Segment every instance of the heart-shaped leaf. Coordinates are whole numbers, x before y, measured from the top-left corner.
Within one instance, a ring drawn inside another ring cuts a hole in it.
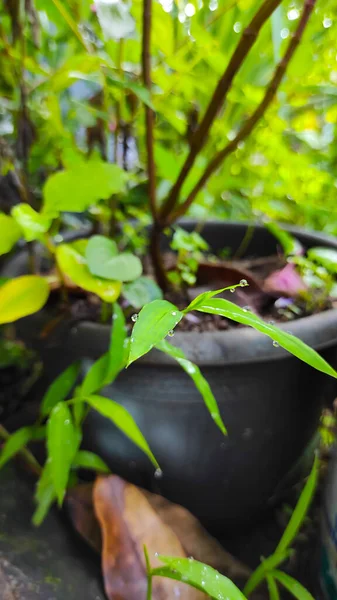
[[[130,343],[130,351],[128,365],[149,351],[152,347],[156,345],[169,334],[180,321],[184,315],[179,311],[175,305],[165,300],[156,300],[143,307],[139,314],[136,322],[133,328]]]
[[[108,163],[96,159],[92,159],[76,165],[77,168],[61,171],[50,176],[45,184],[43,192],[44,198],[43,211],[43,215],[47,217],[57,217],[59,213],[63,211],[82,212],[102,199],[109,199],[112,194],[116,194],[121,192],[125,189],[126,174],[120,167],[114,164]]]
[[[10,251],[16,243],[20,238],[22,234],[21,229],[13,218],[0,212],[0,256]]]
[[[56,248],[56,256],[58,264],[62,272],[66,275],[78,286],[97,295],[106,302],[113,303],[119,297],[121,290],[121,283],[118,281],[107,281],[94,276],[90,272],[86,263],[85,255],[87,240],[79,240],[70,244],[62,244]]]
[[[31,275],[25,275],[9,281],[0,287],[0,324],[13,322],[21,318],[34,313],[41,309],[47,300],[49,295],[49,287],[47,281],[42,277]]]
[[[48,231],[51,225],[51,219],[39,214],[31,206],[26,203],[21,203],[14,207],[11,212],[14,219],[21,228],[26,241],[33,241],[39,239],[42,235],[44,233]]]
[[[92,274],[105,279],[120,281],[131,281],[138,278],[142,272],[142,265],[139,258],[129,253],[122,253],[118,255],[117,247],[114,241],[110,240],[106,237],[97,235],[92,237],[88,242],[86,249],[86,258],[89,269]]]

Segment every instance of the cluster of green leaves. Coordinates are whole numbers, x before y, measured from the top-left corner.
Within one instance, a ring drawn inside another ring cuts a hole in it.
[[[146,548],[144,548],[148,574],[148,589],[147,600],[152,600],[152,577],[161,577],[173,579],[187,584],[198,590],[202,591],[214,600],[224,600],[228,597],[232,600],[244,600],[249,598],[255,589],[265,581],[267,582],[270,600],[280,600],[278,585],[283,586],[296,600],[314,600],[313,596],[294,578],[279,570],[278,567],[288,559],[292,552],[290,548],[305,519],[316,490],[319,472],[319,462],[316,458],[309,476],[286,528],[274,552],[270,557],[263,559],[261,563],[251,575],[242,592],[232,581],[212,568],[191,558],[180,558],[164,556],[158,556],[159,560],[165,565],[157,568],[151,568],[150,561]]]

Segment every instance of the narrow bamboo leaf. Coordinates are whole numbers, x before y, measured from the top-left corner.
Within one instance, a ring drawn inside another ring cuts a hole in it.
[[[179,311],[175,305],[165,300],[156,300],[143,307],[139,314],[136,322],[133,328],[130,343],[130,350],[128,366],[137,359],[148,352],[154,346],[160,342],[179,323],[183,316],[183,313]]]
[[[48,464],[50,468],[52,482],[56,493],[59,505],[62,505],[63,500],[65,493],[71,466],[75,455],[76,455],[80,441],[72,421],[72,416],[68,406],[65,402],[60,402],[52,409],[47,426],[47,436]]]
[[[113,322],[109,351],[100,357],[89,369],[83,381],[81,388],[81,396],[87,396],[93,394],[112,382],[126,363],[125,350],[126,331],[124,314],[120,306],[115,302],[112,324]]]
[[[92,395],[85,398],[87,403],[101,414],[109,419],[128,437],[148,456],[156,468],[160,468],[146,440],[132,417],[125,408],[112,400],[102,396]]]
[[[165,556],[159,556],[158,558],[167,566],[156,568],[151,571],[152,576],[159,576],[168,578],[183,582],[203,592],[215,600],[223,600],[228,597],[231,600],[245,600],[245,596],[235,585],[231,580],[217,572],[216,570],[198,561],[188,558],[177,558]]]
[[[269,600],[280,600],[280,596],[278,588],[274,578],[272,575],[267,575],[266,579],[267,581],[268,588],[269,594]]]
[[[156,347],[176,360],[183,369],[192,379],[196,387],[202,396],[209,412],[214,421],[224,435],[228,435],[222,420],[217,402],[209,385],[209,384],[202,374],[199,368],[192,362],[187,359],[186,358],[182,350],[171,345],[166,340],[162,340]]]
[[[12,217],[7,215],[3,213],[0,213],[0,233],[1,231],[0,240],[0,256],[10,251],[21,237],[22,233],[20,228],[16,222]]]
[[[40,412],[41,416],[43,417],[47,416],[57,403],[66,399],[68,395],[74,386],[80,370],[80,362],[75,362],[62,372],[53,382],[49,387],[44,396],[41,403]]]
[[[0,287],[0,324],[9,323],[34,313],[41,309],[48,299],[49,293],[49,287],[47,281],[42,277],[31,275],[26,275],[10,280]]]
[[[205,302],[217,295],[225,291],[236,289],[238,287],[245,287],[249,284],[244,280],[242,280],[242,285],[241,283],[215,290],[202,293],[195,298],[193,300],[188,306],[187,308],[182,311],[185,314],[193,310],[197,310],[198,306],[202,306]]]
[[[305,518],[315,493],[318,481],[319,469],[319,461],[316,456],[314,462],[311,472],[305,485],[285,531],[276,549],[275,553],[282,553],[287,549],[295,538]]]
[[[296,580],[287,574],[281,571],[275,570],[272,574],[274,578],[278,580],[297,600],[315,600],[309,591]]]
[[[46,464],[41,475],[36,488],[35,498],[37,505],[36,509],[33,516],[32,521],[35,526],[39,526],[45,518],[51,506],[56,499],[56,494],[52,480],[50,464]]]
[[[274,569],[286,560],[293,553],[289,550],[279,553],[275,553],[269,557],[263,560],[250,577],[243,590],[244,594],[248,597],[254,591],[256,587],[260,585],[265,578],[267,574],[271,573]]]
[[[110,471],[108,467],[100,457],[93,453],[88,451],[80,450],[76,455],[73,460],[72,467],[75,468],[84,468],[93,470],[99,472],[109,473]]]
[[[33,427],[22,427],[10,436],[5,443],[0,454],[0,469],[14,456],[32,439],[33,435]]]
[[[282,347],[301,360],[316,369],[337,379],[337,372],[314,350],[293,335],[282,330],[262,320],[256,315],[237,306],[233,303],[224,299],[210,299],[195,308],[201,312],[219,315],[251,327],[270,337],[277,345]]]

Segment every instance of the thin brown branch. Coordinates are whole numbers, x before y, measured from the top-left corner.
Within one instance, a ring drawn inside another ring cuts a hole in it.
[[[145,110],[146,145],[147,157],[148,185],[148,190],[151,213],[154,221],[157,222],[156,199],[156,181],[154,155],[154,111],[146,104]],[[142,73],[144,86],[151,92],[151,58],[150,54],[151,36],[152,14],[152,0],[143,0],[143,28],[142,51]]]
[[[261,102],[248,120],[244,124],[234,139],[227,144],[209,163],[199,180],[187,198],[175,211],[169,218],[167,222],[171,223],[186,213],[197,195],[206,183],[211,175],[215,172],[228,155],[235,151],[239,143],[243,141],[252,131],[263,116],[274,98],[284,75],[291,60],[300,42],[306,26],[314,7],[316,0],[306,0],[301,17],[296,30],[289,42],[288,46],[283,58],[279,63],[267,88],[264,96]]]
[[[283,0],[266,0],[245,29],[228,65],[218,83],[207,108],[204,116],[191,141],[191,147],[188,155],[176,181],[171,190],[163,206],[160,216],[162,220],[165,220],[177,204],[182,186],[192,167],[198,154],[204,145],[206,141],[208,133],[219,111],[223,104],[235,76],[240,69],[257,38],[258,34],[265,23],[281,2]]]

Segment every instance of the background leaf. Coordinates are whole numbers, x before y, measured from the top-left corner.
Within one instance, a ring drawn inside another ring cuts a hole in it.
[[[162,291],[155,281],[145,276],[141,276],[135,281],[127,284],[123,286],[123,295],[129,303],[132,306],[137,309],[141,309],[144,305],[149,303],[155,300],[162,299],[163,295]]]
[[[183,313],[179,311],[175,305],[165,300],[156,300],[143,307],[133,328],[131,336],[130,351],[128,364],[130,364],[141,356],[147,353],[152,347],[156,345],[179,323],[183,316]]]
[[[272,573],[273,577],[279,581],[297,600],[315,600],[309,591],[296,580],[287,574],[277,570]]]
[[[33,433],[33,428],[29,427],[22,427],[13,433],[6,441],[1,451],[0,456],[0,469],[14,456],[32,439]]]
[[[21,229],[13,218],[3,213],[0,213],[0,229],[1,233],[0,238],[0,255],[2,255],[9,252],[20,238],[22,234]]]
[[[27,203],[20,203],[12,209],[11,214],[21,229],[23,233],[25,240],[29,242],[40,239],[43,234],[48,231],[51,225],[51,219],[45,217],[37,212]]]
[[[47,281],[41,277],[33,275],[25,275],[9,281],[3,284],[0,288],[0,324],[13,322],[21,318],[37,312],[43,307],[47,300],[49,295],[49,287]]]
[[[93,159],[76,165],[76,168],[62,171],[50,176],[45,185],[43,191],[44,197],[43,214],[49,217],[57,217],[59,213],[63,211],[82,212],[94,205],[100,200],[105,199],[109,199],[112,194],[117,194],[124,191],[126,178],[126,174],[121,168],[114,164]]]
[[[131,281],[138,278],[142,272],[142,263],[138,257],[130,253],[124,253],[118,254],[116,243],[103,236],[97,235],[89,239],[86,248],[85,254],[89,270],[94,275],[106,279],[120,281]]]
[[[32,521],[35,526],[39,526],[45,518],[51,506],[56,499],[56,494],[53,483],[50,464],[46,464],[43,470],[39,480],[36,487],[35,499],[37,504],[37,507],[35,511],[33,516]]]

